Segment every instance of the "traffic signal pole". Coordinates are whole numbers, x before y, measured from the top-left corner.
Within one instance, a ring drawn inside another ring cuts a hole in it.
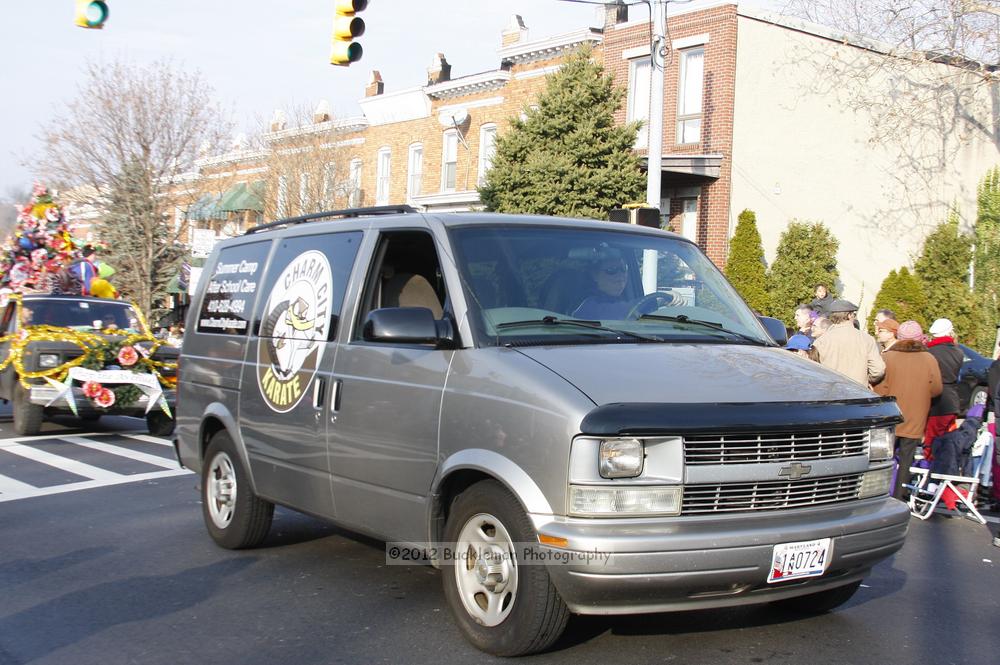
[[[651,0],[650,6],[652,27],[650,86],[650,104],[648,120],[647,177],[646,203],[650,207],[659,209],[661,202],[661,176],[663,121],[664,65],[666,50],[665,36],[666,18],[666,0]],[[642,276],[644,293],[648,294],[657,291],[657,252],[648,250],[644,252]]]
[[[664,63],[667,46],[665,42],[666,10],[666,0],[652,0],[650,5],[652,22],[650,107],[648,120],[647,179],[646,201],[648,206],[658,208],[661,204],[661,176],[663,121]]]

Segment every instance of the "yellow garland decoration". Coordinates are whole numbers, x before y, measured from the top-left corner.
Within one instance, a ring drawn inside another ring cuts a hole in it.
[[[99,347],[108,342],[104,336],[114,336],[121,332],[116,328],[107,328],[97,332],[76,331],[70,328],[45,325],[28,325],[18,333],[0,336],[0,343],[10,342],[11,346],[7,358],[0,362],[0,371],[13,364],[22,385],[25,389],[30,389],[30,385],[25,379],[50,378],[57,381],[64,380],[69,370],[84,363],[93,358]],[[24,371],[23,356],[25,348],[29,343],[38,341],[68,342],[80,347],[84,354],[55,367],[33,372]],[[133,305],[142,332],[128,334],[121,342],[121,346],[132,345],[141,341],[151,342],[148,352],[151,357],[158,347],[162,345],[162,341],[155,338],[150,331],[141,311]],[[164,377],[156,368],[176,370],[177,363],[156,361],[150,357],[140,359],[164,387],[173,388],[177,381],[175,377]],[[21,316],[22,300],[20,294],[13,294],[8,297],[17,304],[15,315],[20,322]]]

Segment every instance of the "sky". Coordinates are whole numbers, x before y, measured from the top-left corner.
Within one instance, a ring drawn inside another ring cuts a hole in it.
[[[82,66],[87,61],[107,62],[120,59],[141,64],[166,59],[187,70],[198,70],[238,129],[250,133],[277,108],[314,107],[322,99],[328,100],[336,117],[360,115],[359,105],[370,70],[379,69],[387,92],[422,85],[435,53],[442,52],[452,67],[452,78],[497,68],[501,33],[513,14],[521,15],[533,40],[600,24],[595,5],[557,0],[374,0],[361,15],[367,24],[362,61],[343,68],[328,64],[333,0],[107,0],[111,14],[103,30],[86,30],[73,25],[74,0],[38,0],[15,3],[7,0],[0,32],[0,87],[4,92],[0,112],[0,198],[15,190],[27,190],[38,172],[40,126],[53,117],[61,106],[77,96]],[[632,16],[647,15],[644,5],[632,7]]]

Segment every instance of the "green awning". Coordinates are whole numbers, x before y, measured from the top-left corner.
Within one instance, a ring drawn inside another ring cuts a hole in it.
[[[219,195],[205,194],[189,207],[187,211],[186,217],[188,221],[204,221],[226,219],[227,215],[219,206],[220,200]]]
[[[166,286],[166,292],[172,294],[184,293],[186,291],[180,287],[179,283],[180,279],[180,275],[176,273],[171,279]]]
[[[233,212],[252,211],[263,212],[263,202],[260,193],[263,188],[263,184],[260,180],[250,184],[240,183],[229,189],[222,197],[219,207],[222,211]]]

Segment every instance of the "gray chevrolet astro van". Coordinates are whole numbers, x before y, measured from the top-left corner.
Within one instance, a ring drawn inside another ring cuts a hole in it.
[[[223,548],[251,548],[265,539],[277,503],[390,542],[389,557],[421,551],[442,573],[445,598],[465,636],[480,649],[499,655],[526,654],[551,646],[572,614],[618,614],[670,611],[769,602],[797,611],[822,613],[850,599],[871,567],[903,546],[909,514],[904,504],[889,497],[897,406],[835,373],[780,348],[768,331],[776,321],[758,319],[697,246],[675,234],[626,224],[540,217],[370,208],[281,220],[219,244],[208,260],[186,321],[177,403],[177,454],[182,465],[201,473],[201,497],[207,531]]]

